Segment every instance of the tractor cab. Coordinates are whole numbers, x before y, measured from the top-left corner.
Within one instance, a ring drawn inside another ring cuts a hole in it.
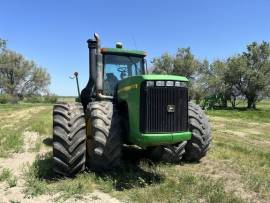
[[[85,110],[87,105],[93,98],[98,100],[109,99],[114,99],[116,95],[117,89],[119,82],[125,79],[133,76],[137,76],[141,75],[146,74],[146,62],[145,60],[146,52],[142,51],[124,49],[122,43],[117,43],[115,48],[100,48],[100,40],[99,36],[95,32],[94,39],[87,40],[89,51],[89,73],[90,77],[86,87],[82,90],[81,95],[81,101]]]
[[[122,43],[117,43],[115,48],[101,48],[101,52],[103,56],[103,75],[104,79],[103,90],[103,94],[107,95],[114,96],[116,92],[117,84],[122,80],[129,77],[135,76],[142,75],[146,73],[146,66],[144,57],[146,56],[146,53],[142,51],[138,51],[123,49]]]

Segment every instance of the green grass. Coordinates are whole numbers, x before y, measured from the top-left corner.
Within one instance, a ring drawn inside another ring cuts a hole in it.
[[[0,130],[0,157],[6,157],[11,153],[15,153],[20,152],[21,149],[23,144],[23,138],[21,133],[16,130],[9,128],[11,129],[8,129]]]
[[[124,201],[131,202],[196,202],[199,200],[206,202],[244,202],[235,195],[226,193],[224,186],[224,182],[221,180],[215,180],[202,175],[197,175],[189,172],[189,171],[177,168],[173,165],[158,164],[157,166],[150,166],[144,163],[139,166],[141,170],[151,174],[141,177],[139,176],[133,180],[136,184],[136,181],[140,183],[129,188],[123,188],[118,191],[114,184],[115,181],[112,177],[104,178],[98,181],[100,189],[106,192],[111,192],[115,196]],[[129,171],[120,171],[122,172],[117,174],[120,179],[128,178]],[[156,178],[152,181],[148,181],[152,178],[153,173]],[[106,183],[108,188],[111,188],[111,191],[106,189]]]
[[[31,131],[36,132],[40,135],[38,139],[39,142],[35,143],[34,150],[36,151],[40,150],[42,139],[45,135],[51,135],[52,129],[52,115],[51,113],[52,109],[51,105],[20,104],[13,105],[9,104],[7,105],[0,105],[0,119],[1,117],[0,123],[1,127],[0,128],[0,157],[6,157],[13,153],[17,153],[21,151],[24,143],[23,131]],[[39,111],[29,113],[25,110],[35,110],[35,107],[44,107],[44,109]],[[15,116],[17,112],[18,116]]]
[[[11,171],[8,169],[3,169],[1,173],[0,174],[0,182],[8,180],[12,175],[11,176]]]
[[[17,184],[17,178],[11,174],[13,173],[8,169],[3,169],[1,173],[0,174],[0,182],[6,181],[8,183],[9,187],[15,187]]]
[[[224,166],[229,168],[239,175],[239,182],[244,185],[245,190],[255,193],[259,197],[270,202],[270,127],[269,123],[270,117],[270,101],[264,101],[258,104],[258,111],[255,110],[251,111],[210,111],[206,112],[210,115],[210,121],[212,115],[222,118],[224,120],[220,120],[213,118],[212,120],[214,140],[213,141],[213,148],[208,157],[210,159],[216,162],[222,162]],[[220,123],[224,126],[219,127]],[[238,120],[231,120],[236,119]]]
[[[38,113],[31,116],[31,118],[26,121],[28,122],[24,125],[27,126],[27,130],[37,132],[42,135],[50,135],[52,132],[52,108],[46,108]]]
[[[241,182],[245,185],[247,189],[257,193],[263,198],[270,199],[270,152],[269,148],[257,147],[253,144],[244,142],[239,139],[234,139],[225,135],[215,142],[215,153],[211,153],[211,158],[216,161],[227,160],[227,164],[236,172],[241,175]]]
[[[26,181],[26,187],[25,191],[26,195],[30,197],[39,195],[44,194],[54,194],[62,191],[60,199],[66,200],[71,197],[80,198],[84,194],[88,192],[92,192],[94,187],[91,175],[87,173],[80,174],[76,178],[72,179],[56,179],[52,171],[52,163],[51,152],[42,157],[38,156],[35,162],[31,165],[26,166],[24,169],[24,174]]]
[[[132,163],[128,163],[120,170],[104,174],[94,173],[92,172],[79,174],[74,178],[56,180],[51,172],[51,160],[50,156],[43,158],[38,157],[35,163],[27,168],[25,169],[26,184],[27,188],[25,192],[27,195],[32,196],[44,194],[54,194],[58,192],[62,192],[61,199],[64,200],[71,197],[82,198],[84,194],[92,192],[94,188],[110,194],[126,202],[195,202],[199,199],[209,202],[236,202],[244,202],[242,199],[233,194],[227,193],[224,188],[224,181],[220,180],[214,180],[205,176],[200,176],[193,174],[186,170],[179,171],[174,165],[169,165],[159,164],[155,166],[150,165],[146,162],[142,161],[137,165]]]
[[[59,96],[57,100],[59,102],[75,102],[76,97],[72,96]]]
[[[50,106],[53,104],[37,103],[18,103],[16,104],[0,104],[0,116],[2,112],[3,113],[9,113],[9,112],[11,113],[15,111],[29,108],[33,107],[46,106]]]
[[[34,147],[33,146],[33,151],[39,152],[42,146],[43,140],[48,137],[51,137],[52,133],[52,109],[53,108],[49,107],[43,110],[42,110],[37,114],[32,115],[32,117],[26,121],[28,122],[24,125],[28,127],[26,128],[28,131],[37,132],[39,135],[39,137],[38,137]]]
[[[259,122],[270,122],[270,101],[268,100],[264,100],[266,101],[259,102],[257,105],[257,110],[248,110],[244,108],[237,109],[233,110],[230,109],[226,110],[209,110],[208,109],[207,114],[211,116],[215,116],[229,118],[242,119],[250,121]]]
[[[7,182],[10,188],[13,187],[15,187],[17,184],[17,178],[13,176],[7,180]]]
[[[108,173],[103,173],[85,172],[73,178],[58,179],[52,172],[52,154],[49,153],[44,156],[37,156],[36,161],[32,164],[28,165],[24,170],[24,176],[26,183],[25,194],[30,197],[45,194],[53,195],[61,193],[57,200],[65,200],[71,197],[81,198],[88,193],[98,190],[105,192],[118,199],[125,202],[236,202],[270,202],[270,100],[258,103],[258,110],[211,110],[207,111],[212,127],[213,140],[212,147],[207,156],[198,164],[185,163],[183,166],[178,166],[160,163],[154,164],[148,160],[126,161],[121,169]],[[29,118],[19,124],[29,131],[34,131],[39,133],[40,137],[35,144],[34,149],[37,153],[43,145],[43,139],[51,140],[52,120],[51,112],[52,107],[47,105],[46,108],[36,113],[31,114]],[[0,134],[0,143],[5,141],[6,142],[7,150],[12,148],[12,151],[20,151],[20,131],[7,127],[5,132],[0,130],[0,132],[13,136],[13,139],[6,141],[6,135]],[[2,110],[0,105],[0,116],[7,111],[11,113],[16,111],[34,107],[30,105],[25,107],[9,106],[5,106]],[[0,124],[4,124],[9,120],[1,119]],[[4,147],[0,145],[0,149]]]

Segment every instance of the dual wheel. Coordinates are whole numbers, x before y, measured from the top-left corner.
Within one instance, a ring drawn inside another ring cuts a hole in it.
[[[53,111],[53,169],[56,174],[67,176],[71,176],[79,172],[84,170],[86,165],[91,169],[96,171],[103,170],[107,170],[118,166],[120,163],[122,144],[122,135],[120,118],[117,111],[112,102],[103,101],[99,102],[92,102],[88,104],[85,114],[82,105],[79,103],[66,104],[68,103],[60,103],[55,105]]]
[[[84,170],[86,165],[92,170],[99,171],[108,170],[119,166],[121,162],[122,138],[122,133],[121,118],[113,103],[109,101],[90,102],[85,112],[80,103],[74,103],[70,104],[64,103],[59,103],[54,106],[53,113],[53,169],[55,173],[65,176],[72,176],[77,173]],[[190,161],[198,161],[205,155],[208,150],[211,139],[210,127],[207,119],[200,107],[192,103],[189,103],[189,123],[192,134],[191,140],[171,145],[161,146],[149,149],[150,156],[157,160],[173,162],[178,162],[183,159]]]

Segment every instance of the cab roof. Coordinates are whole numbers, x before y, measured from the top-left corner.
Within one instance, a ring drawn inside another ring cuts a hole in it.
[[[119,54],[126,55],[132,55],[145,57],[148,54],[144,51],[135,50],[131,50],[120,48],[102,48],[101,51],[101,53],[108,54],[116,54],[121,55]]]

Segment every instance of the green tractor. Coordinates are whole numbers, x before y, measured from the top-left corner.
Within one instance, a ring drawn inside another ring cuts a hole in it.
[[[110,170],[121,165],[123,146],[135,145],[146,151],[146,154],[158,160],[178,163],[182,160],[198,162],[208,152],[211,139],[210,125],[207,118],[201,108],[188,100],[187,78],[180,76],[147,74],[147,69],[145,57],[147,52],[124,49],[121,43],[117,43],[116,48],[100,48],[100,37],[94,33],[94,38],[87,41],[89,50],[89,80],[85,88],[80,93],[80,103],[56,103],[53,110],[53,169],[55,173],[65,176],[72,176],[86,168],[96,171]]]

